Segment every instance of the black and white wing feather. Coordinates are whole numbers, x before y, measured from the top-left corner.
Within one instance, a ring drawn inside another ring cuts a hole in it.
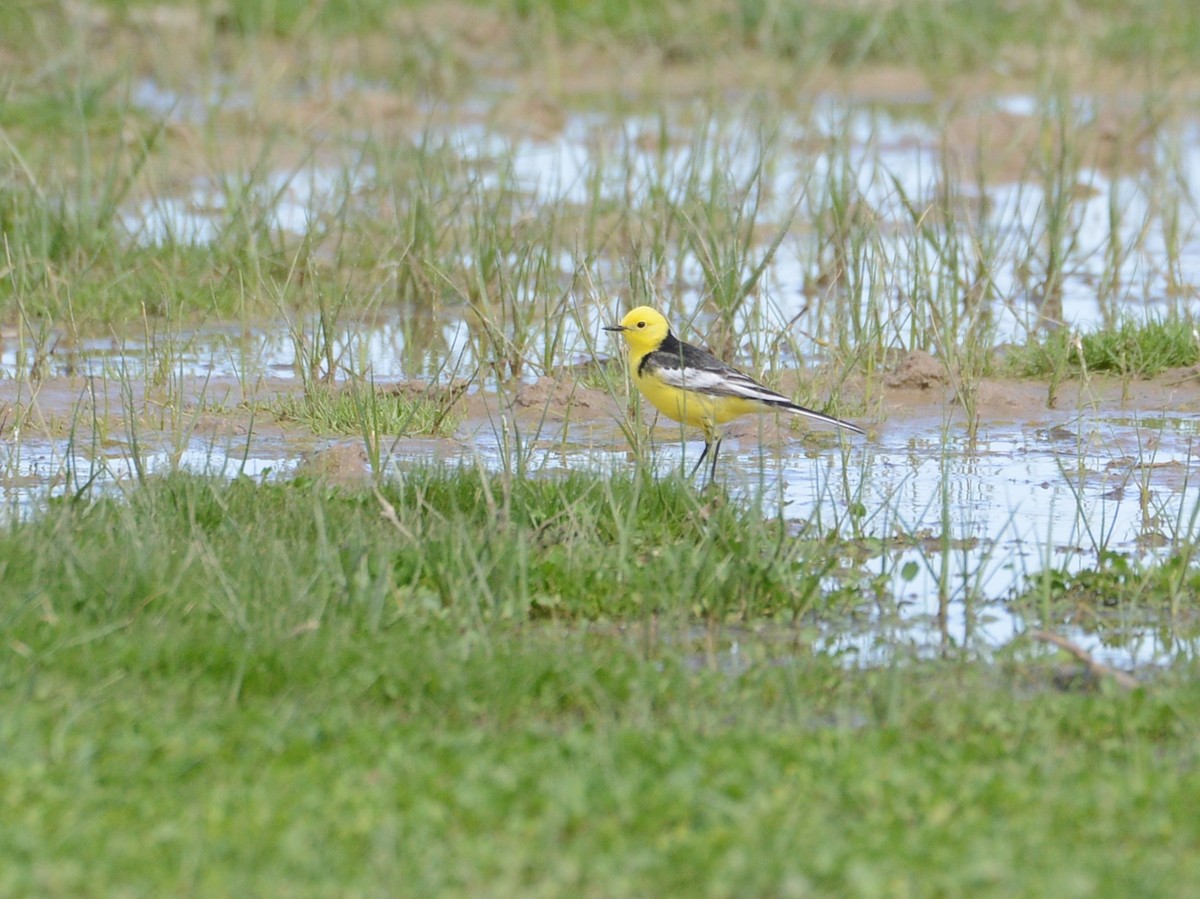
[[[646,374],[652,371],[656,377],[673,386],[708,396],[737,398],[778,408],[816,420],[862,433],[861,429],[854,425],[795,404],[791,400],[759,383],[747,375],[731,367],[703,349],[680,341],[669,333],[660,347],[643,358],[639,366],[639,374]]]

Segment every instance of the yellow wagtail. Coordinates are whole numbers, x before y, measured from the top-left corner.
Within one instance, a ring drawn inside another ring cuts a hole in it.
[[[638,389],[661,412],[674,420],[703,430],[705,447],[690,476],[695,474],[711,449],[712,455],[709,481],[713,481],[721,439],[719,425],[746,414],[779,409],[863,434],[858,426],[798,405],[723,362],[705,350],[680,341],[672,334],[666,318],[652,307],[642,306],[631,310],[618,325],[605,326],[604,330],[622,333],[629,347],[629,366]]]

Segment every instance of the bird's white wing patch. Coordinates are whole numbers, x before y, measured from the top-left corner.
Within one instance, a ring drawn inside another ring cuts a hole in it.
[[[720,372],[687,367],[681,368],[658,367],[653,370],[655,375],[669,385],[689,390],[705,393],[712,393],[717,391],[722,385],[726,379]]]
[[[770,403],[785,402],[791,402],[787,398],[757,382],[740,372],[732,371],[725,374],[725,386],[735,395],[748,399],[757,400]]]
[[[757,383],[748,377],[732,369],[716,370],[689,367],[677,368],[659,367],[654,370],[654,374],[669,385],[696,392],[717,396],[736,397],[769,403],[776,402],[788,402],[786,398]]]

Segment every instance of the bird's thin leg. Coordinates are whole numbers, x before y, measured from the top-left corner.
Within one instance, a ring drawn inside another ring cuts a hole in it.
[[[701,454],[696,464],[689,475],[689,480],[691,480],[696,474],[703,462],[709,451],[710,443],[707,437],[706,437],[704,449]]]
[[[722,440],[719,436],[714,443],[713,448],[709,482],[710,486],[715,480],[716,468],[718,455]]]

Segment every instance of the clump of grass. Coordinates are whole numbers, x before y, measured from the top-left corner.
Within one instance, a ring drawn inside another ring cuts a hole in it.
[[[1065,327],[1040,338],[1033,337],[1027,345],[1011,349],[1006,357],[1010,371],[1021,377],[1043,377],[1064,371],[1069,374],[1101,372],[1149,377],[1171,368],[1192,365],[1200,361],[1200,344],[1194,322],[1180,317],[1142,322],[1126,319],[1114,328],[1078,335]]]
[[[93,574],[69,588],[76,564],[66,557],[37,558],[35,540],[50,538],[46,532],[22,530],[5,573],[7,587],[44,590],[65,604],[88,603],[99,577],[107,582],[105,603],[125,614],[134,612],[144,590],[171,586],[171,605],[217,608],[236,594],[240,617],[283,614],[288,619],[317,612],[329,601],[325,590],[354,579],[393,616],[437,609],[457,619],[550,615],[567,618],[597,618],[658,612],[724,618],[796,613],[809,607],[822,593],[821,580],[837,566],[825,547],[789,538],[785,526],[726,503],[702,504],[689,483],[681,479],[652,480],[647,476],[570,475],[562,479],[520,480],[491,476],[476,470],[448,472],[408,471],[402,481],[384,483],[379,494],[330,492],[320,484],[302,480],[286,485],[258,485],[244,479],[225,485],[182,475],[151,482],[124,502],[106,498],[89,507],[56,505],[39,527],[73,531],[78,560],[89,559]],[[99,559],[107,552],[112,561],[136,555],[140,561],[109,577]],[[266,554],[254,564],[255,573],[238,574],[252,547]],[[184,546],[208,546],[203,554],[188,554]],[[299,588],[305,577],[325,586]]]
[[[1079,626],[1105,621],[1105,610],[1143,608],[1149,614],[1156,614],[1166,607],[1175,610],[1179,596],[1194,595],[1200,588],[1200,571],[1195,564],[1195,552],[1188,546],[1162,561],[1146,564],[1123,554],[1109,550],[1100,551],[1096,566],[1075,571],[1064,568],[1049,568],[1029,578],[1024,586],[1014,597],[1014,602],[1044,610],[1065,610],[1065,616],[1056,614],[1054,618],[1067,617]]]
[[[1119,645],[1123,639],[1141,640],[1138,629],[1130,627],[1135,621],[1150,627],[1165,615],[1177,624],[1176,634],[1196,630],[1194,621],[1189,627],[1178,619],[1185,601],[1200,589],[1200,569],[1196,568],[1195,550],[1187,544],[1161,562],[1146,563],[1112,550],[1100,550],[1095,567],[1073,571],[1066,568],[1049,568],[1029,577],[1024,586],[1014,594],[1013,603],[1042,620],[1048,627],[1066,622],[1073,626],[1105,635],[1105,640]]]
[[[453,433],[462,417],[457,409],[461,390],[438,391],[421,394],[412,394],[386,389],[342,388],[316,385],[302,394],[284,394],[267,403],[265,409],[279,421],[300,423],[318,435],[360,435],[364,433],[397,436],[447,436]]]

